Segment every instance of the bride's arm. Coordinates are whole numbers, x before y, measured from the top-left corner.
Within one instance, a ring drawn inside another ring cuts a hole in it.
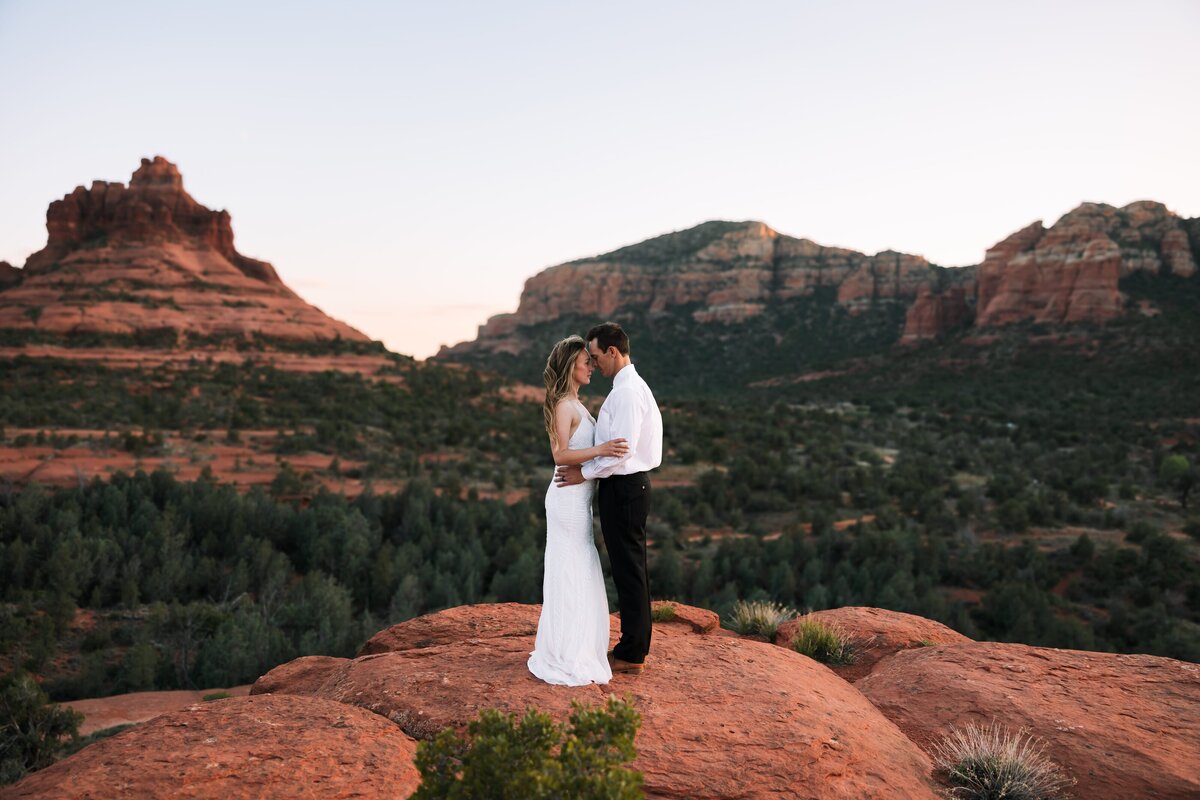
[[[552,446],[552,453],[556,465],[561,466],[578,465],[600,456],[608,456],[621,457],[629,451],[625,439],[614,439],[593,447],[581,449],[569,449],[569,442],[577,412],[568,402],[560,402],[556,408],[554,421],[558,444]]]

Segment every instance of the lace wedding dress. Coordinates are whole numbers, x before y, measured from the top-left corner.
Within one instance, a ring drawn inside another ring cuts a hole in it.
[[[535,647],[528,660],[528,668],[539,679],[552,684],[575,686],[593,683],[607,683],[612,677],[607,658],[610,624],[606,591],[599,558],[593,538],[592,502],[596,481],[590,480],[578,485],[561,488],[551,482],[546,495],[547,537],[545,555],[542,608],[537,631]],[[581,419],[569,442],[570,449],[584,449],[593,446],[595,422],[584,406],[579,404]]]

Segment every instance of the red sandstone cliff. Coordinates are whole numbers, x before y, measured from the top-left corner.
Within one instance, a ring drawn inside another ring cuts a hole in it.
[[[657,313],[688,305],[695,320],[704,323],[735,323],[761,314],[770,300],[784,301],[813,294],[819,287],[835,290],[837,302],[855,315],[876,303],[910,303],[921,286],[934,280],[938,269],[921,257],[886,250],[873,256],[781,234],[760,222],[708,222],[689,230],[668,234],[600,256],[566,263],[540,272],[526,282],[516,313],[493,316],[479,331],[477,340],[444,349],[440,355],[473,352],[519,352],[525,345],[519,329],[573,314],[605,319],[622,309],[637,307]]]
[[[1123,315],[1127,306],[1118,284],[1120,279],[1138,271],[1190,278],[1195,274],[1197,255],[1188,233],[1188,223],[1158,202],[1140,201],[1121,208],[1087,202],[1065,215],[1048,230],[1039,220],[1006,238],[987,251],[984,262],[978,267],[974,291],[975,327],[984,328],[1003,326],[1019,321],[1058,324],[1107,321]],[[909,310],[902,341],[910,342],[935,336],[963,322],[967,298],[952,290],[944,292],[924,291]]]
[[[696,322],[733,324],[762,314],[770,301],[789,301],[824,288],[834,289],[837,303],[855,314],[881,303],[901,304],[907,309],[901,343],[914,343],[972,324],[983,329],[1022,320],[1054,324],[1106,321],[1125,313],[1125,300],[1118,287],[1119,279],[1137,271],[1192,277],[1200,254],[1200,221],[1181,218],[1159,203],[1142,201],[1120,208],[1089,202],[1068,213],[1049,229],[1037,221],[990,248],[982,265],[947,270],[930,265],[924,258],[888,251],[871,256],[784,235],[759,222],[712,222],[626,247],[605,255],[574,261],[544,270],[527,280],[516,313],[496,315],[480,328],[476,340],[443,349],[440,355],[522,351],[528,344],[521,329],[571,315],[603,319],[635,308],[660,313],[687,306]]]
[[[196,202],[185,190],[177,167],[160,156],[143,160],[127,185],[96,180],[88,190],[81,186],[50,206],[47,213],[48,245],[28,258],[22,270],[0,264],[0,328],[32,329],[54,333],[82,332],[123,333],[167,329],[193,334],[261,335],[289,339],[312,340],[337,338],[367,341],[367,336],[303,301],[283,284],[270,264],[241,255],[234,247],[230,213],[212,210]]]

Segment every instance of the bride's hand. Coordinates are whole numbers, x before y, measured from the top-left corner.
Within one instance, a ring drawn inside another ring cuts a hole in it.
[[[629,453],[629,447],[626,440],[622,438],[616,438],[608,441],[597,446],[601,457],[623,457]]]

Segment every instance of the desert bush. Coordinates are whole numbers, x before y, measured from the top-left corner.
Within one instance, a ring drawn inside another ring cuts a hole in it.
[[[76,738],[82,715],[74,711],[49,703],[46,695],[30,675],[23,673],[13,673],[0,682],[0,785],[14,782],[27,773],[50,765],[67,742]]]
[[[935,745],[933,753],[936,767],[943,772],[951,788],[951,796],[979,800],[1053,800],[1067,797],[1064,790],[1075,783],[1059,766],[1045,755],[1045,742],[1023,729],[1014,732],[994,721],[983,728],[973,724],[954,729]]]
[[[796,652],[827,664],[843,665],[853,663],[857,658],[851,637],[837,626],[824,623],[814,618],[806,617],[800,620],[791,646]]]
[[[760,635],[772,638],[781,624],[795,616],[795,610],[770,601],[747,601],[739,600],[735,604],[728,620],[729,627],[741,635]]]
[[[521,719],[494,709],[485,709],[469,726],[466,740],[447,727],[432,740],[418,744],[416,764],[423,780],[413,800],[532,800],[536,798],[570,798],[618,800],[641,798],[642,773],[621,766],[635,758],[634,738],[641,718],[629,702],[610,697],[606,706],[589,708],[575,700],[567,729],[546,714],[530,708]]]

